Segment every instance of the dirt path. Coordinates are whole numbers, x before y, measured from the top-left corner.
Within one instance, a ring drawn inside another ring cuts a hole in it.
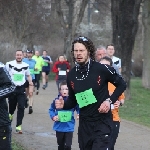
[[[55,83],[55,81],[51,81],[49,84],[48,88],[45,90],[41,89],[39,94],[38,96],[34,95],[34,105],[33,114],[29,115],[28,113],[28,109],[26,109],[22,127],[23,132],[22,136],[15,133],[15,125],[16,121],[15,118],[16,114],[15,113],[14,119],[12,123],[12,132],[13,138],[14,138],[22,145],[29,150],[57,150],[57,146],[55,134],[55,131],[52,130],[53,123],[50,119],[49,116],[48,111],[50,104],[57,94],[57,89]],[[117,141],[115,150],[150,150],[150,129],[136,124],[125,120],[122,120],[121,125],[121,131],[119,135],[119,137]],[[77,133],[78,121],[77,121],[75,129],[73,141],[72,150],[79,150],[78,146],[77,137]]]

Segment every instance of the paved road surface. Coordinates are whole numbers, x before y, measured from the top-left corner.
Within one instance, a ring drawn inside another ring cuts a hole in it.
[[[35,95],[34,98],[34,111],[32,115],[28,114],[28,109],[26,109],[22,127],[23,133],[22,135],[16,134],[15,131],[15,126],[16,120],[15,118],[16,114],[14,115],[14,119],[12,123],[12,134],[15,139],[28,150],[57,150],[57,146],[55,134],[55,131],[52,130],[53,123],[50,119],[49,116],[48,111],[50,104],[52,101],[57,95],[57,89],[55,84],[55,80],[48,83],[50,84],[46,90],[41,89],[39,95]],[[119,135],[119,137],[116,144],[115,150],[150,150],[150,129],[125,120],[122,120],[121,125],[121,131]],[[76,121],[76,125],[73,140],[72,150],[79,150],[78,145],[77,137],[77,133],[78,121]]]

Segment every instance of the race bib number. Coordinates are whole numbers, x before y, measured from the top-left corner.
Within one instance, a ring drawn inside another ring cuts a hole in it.
[[[31,75],[34,74],[34,69],[30,69],[30,73]]]
[[[78,105],[79,103],[79,108],[81,108],[89,105],[97,102],[97,101],[94,95],[93,96],[93,92],[92,89],[88,89],[90,90],[86,90],[86,91],[75,94]]]
[[[66,71],[59,71],[59,74],[57,75],[66,75]]]
[[[48,66],[48,63],[44,61],[44,66]]]
[[[14,74],[13,77],[13,81],[23,81],[23,79],[24,75],[22,74]]]
[[[71,121],[72,116],[72,112],[70,111],[58,111],[58,115],[60,123],[61,122],[67,122]]]

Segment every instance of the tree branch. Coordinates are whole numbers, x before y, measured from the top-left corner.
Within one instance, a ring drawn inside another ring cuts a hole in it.
[[[64,18],[63,12],[61,6],[61,1],[60,0],[56,0],[56,9],[60,22],[61,25],[64,29],[66,26],[66,24]]]
[[[73,36],[75,32],[77,27],[79,26],[82,21],[84,15],[85,9],[89,0],[82,0],[82,2],[80,6],[80,10],[78,15],[77,20],[75,24],[75,30],[73,32]]]
[[[133,34],[136,34],[138,29],[138,17],[140,9],[140,5],[142,2],[142,0],[136,0],[136,2],[134,3],[136,3],[134,7],[133,18],[135,26],[134,26],[133,30]]]
[[[65,0],[65,1],[67,5],[68,7],[69,5],[69,0]]]
[[[110,9],[110,6],[108,5],[108,1],[104,1],[100,0],[102,1],[98,0],[95,0],[97,4],[99,7],[99,8],[104,7],[107,9]],[[94,5],[93,4],[93,6],[94,6]]]

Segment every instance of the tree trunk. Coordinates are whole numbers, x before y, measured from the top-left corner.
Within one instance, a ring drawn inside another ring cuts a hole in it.
[[[68,60],[69,60],[71,64],[73,64],[72,59],[71,51],[72,45],[72,40],[73,40],[77,30],[82,20],[86,6],[88,2],[88,0],[82,0],[84,1],[76,0],[66,0],[66,3],[68,7],[68,16],[66,21],[64,20],[64,16],[61,5],[61,1],[60,0],[56,0],[56,8],[60,21],[62,27],[64,31],[64,51],[63,51],[65,55],[66,55]]]
[[[143,15],[142,13],[143,19],[144,30],[143,51],[143,70],[142,79],[142,83],[145,88],[150,88],[150,2],[149,0],[145,0],[144,2],[143,9]]]
[[[72,37],[73,21],[73,19],[74,15],[73,17],[74,11],[74,0],[69,0],[68,3],[68,9],[69,9],[68,13],[67,24],[65,30],[66,30],[65,33],[66,33],[65,38],[66,41],[64,43],[64,53],[67,57],[68,59],[69,57],[69,51],[71,51],[71,47]]]
[[[127,82],[126,99],[129,99],[130,97],[130,75],[131,65],[132,51],[134,46],[135,38],[137,32],[138,26],[138,19],[139,11],[141,0],[111,0],[111,4],[112,4],[111,8],[112,16],[113,37],[112,42],[114,43],[116,52],[115,55],[122,59],[122,74],[126,82]]]

